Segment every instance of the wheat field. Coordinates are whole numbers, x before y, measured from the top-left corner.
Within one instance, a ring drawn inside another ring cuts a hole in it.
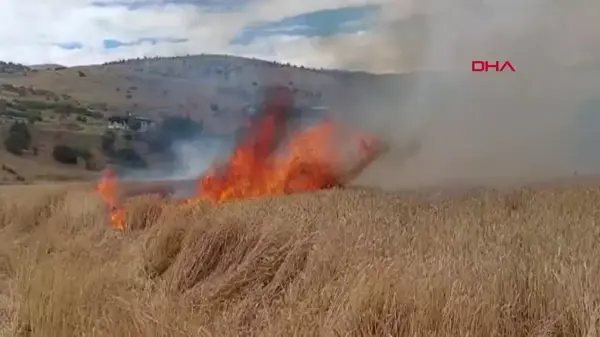
[[[216,206],[205,204],[182,206],[143,196],[128,202],[128,229],[121,234],[107,226],[105,207],[89,185],[2,186],[0,197],[0,336],[211,336],[529,336],[596,336],[600,309],[600,228],[596,224],[599,219],[600,187],[528,188],[512,192],[480,191],[453,197],[426,198],[418,195],[397,195],[364,189],[335,190],[318,193],[232,203]]]

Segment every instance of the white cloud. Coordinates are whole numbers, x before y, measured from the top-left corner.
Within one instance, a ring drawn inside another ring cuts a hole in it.
[[[285,17],[323,9],[332,9],[353,5],[375,4],[382,0],[316,0],[288,2],[269,0],[259,0],[240,13],[216,13],[205,11],[191,5],[169,5],[146,7],[129,11],[126,6],[116,6],[96,7],[88,0],[0,0],[0,21],[4,23],[0,34],[0,60],[28,63],[59,63],[67,65],[87,64],[122,58],[149,55],[166,55],[206,53],[227,53],[235,51],[239,54],[255,54],[259,56],[280,59],[277,55],[290,55],[295,46],[285,41],[281,48],[287,49],[281,52],[275,42],[282,38],[271,38],[267,42],[261,41],[245,50],[239,47],[230,48],[227,43],[245,26],[253,22],[280,20]],[[103,50],[102,39],[114,39],[122,41],[133,41],[145,37],[172,37],[189,39],[186,43],[144,44],[124,47],[112,50]],[[81,42],[86,46],[78,50],[63,50],[54,44],[74,41]],[[259,47],[268,44],[271,48],[260,51]],[[308,46],[311,42],[307,40],[299,43]],[[302,58],[293,57],[296,62],[303,62]],[[278,49],[272,53],[272,48]]]
[[[340,66],[380,71],[395,70],[411,67],[416,63],[440,63],[440,59],[468,59],[484,49],[487,54],[502,52],[488,41],[491,35],[510,41],[520,34],[527,51],[532,49],[523,34],[532,32],[532,26],[555,30],[553,34],[537,34],[544,38],[555,37],[555,43],[566,43],[570,48],[552,48],[552,56],[570,58],[574,62],[584,54],[598,53],[596,41],[599,30],[593,15],[598,6],[592,8],[591,0],[573,0],[574,3],[585,4],[584,9],[552,1],[530,0],[476,1],[471,3],[467,0],[307,0],[300,1],[256,0],[241,13],[218,13],[205,11],[190,5],[166,5],[147,7],[132,11],[123,6],[100,7],[92,6],[92,0],[0,0],[0,21],[3,25],[0,35],[0,60],[28,63],[58,63],[69,65],[96,63],[122,58],[159,55],[163,56],[204,53],[232,53],[320,67]],[[257,39],[249,46],[231,46],[227,43],[244,27],[254,22],[271,21],[318,10],[364,5],[383,4],[378,30],[349,35],[324,38],[289,37],[283,34]],[[131,45],[111,50],[104,50],[102,39],[132,41],[146,37],[163,37],[186,38],[188,42]],[[58,48],[55,43],[82,42],[85,47],[76,51]],[[409,26],[418,28],[413,32],[397,22],[402,19],[409,20]],[[429,20],[415,19],[415,13],[429,13]],[[564,29],[556,28],[556,24],[543,23],[545,15],[547,21],[563,22]],[[512,48],[517,44],[510,42]]]

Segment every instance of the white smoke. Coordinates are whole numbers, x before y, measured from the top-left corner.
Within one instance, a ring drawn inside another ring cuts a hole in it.
[[[176,142],[171,146],[175,156],[174,171],[170,173],[168,179],[184,180],[197,178],[201,176],[219,160],[228,155],[232,150],[234,145],[233,141],[226,141],[222,139],[203,137],[199,137],[191,141],[180,141]]]
[[[359,40],[324,40],[322,46],[338,57],[339,65],[355,68],[408,72],[432,70],[441,72],[437,79],[415,72],[396,85],[397,103],[392,110],[378,99],[375,90],[370,95],[363,95],[364,124],[401,150],[407,143],[403,136],[418,133],[421,145],[419,154],[407,160],[400,150],[378,163],[363,179],[364,183],[390,187],[413,186],[450,183],[496,184],[513,183],[570,175],[581,169],[585,161],[589,172],[600,173],[600,165],[592,169],[589,164],[598,154],[579,147],[581,105],[588,99],[599,96],[600,80],[600,25],[592,14],[600,11],[600,2],[588,0],[560,1],[527,0],[457,1],[414,2],[409,6],[404,2],[387,6],[372,39],[360,38],[361,48],[354,48]],[[516,72],[471,73],[471,60],[509,61],[517,68]]]

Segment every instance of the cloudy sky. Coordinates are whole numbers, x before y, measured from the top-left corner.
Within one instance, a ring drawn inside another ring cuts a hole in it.
[[[453,59],[470,66],[471,59],[506,59],[516,48],[529,57],[534,51],[543,56],[571,57],[589,54],[599,33],[594,15],[599,8],[594,0],[574,0],[570,1],[544,0],[24,0],[0,0],[0,23],[0,60],[29,64],[56,63],[67,65],[90,64],[125,58],[147,56],[167,56],[206,53],[223,53],[268,59],[316,67],[362,68],[373,71],[401,70],[406,65],[414,66],[415,62],[426,63],[433,68]],[[544,43],[541,49],[533,43]]]
[[[382,8],[386,5],[386,0],[307,0],[297,1],[275,0],[27,0],[0,0],[0,20],[4,28],[0,31],[0,59],[28,64],[55,63],[70,65],[97,63],[122,58],[159,55],[173,55],[205,53],[228,53],[327,66],[328,60],[320,60],[318,39],[351,36],[360,36],[380,21]]]

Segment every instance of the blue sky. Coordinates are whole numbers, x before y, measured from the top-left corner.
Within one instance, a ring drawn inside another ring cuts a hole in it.
[[[114,39],[103,39],[103,43],[104,49],[113,49],[117,48],[137,45],[145,43],[153,45],[164,43],[164,44],[173,43],[180,43],[185,42],[189,39],[181,38],[156,38],[151,37],[147,38],[140,38],[136,40],[132,41],[121,41]],[[81,49],[83,45],[81,44],[73,43]]]
[[[103,7],[120,6],[124,6],[131,10],[136,10],[149,7],[171,5],[193,5],[210,12],[228,12],[242,10],[249,4],[251,3],[251,0],[169,0],[165,1],[147,0],[136,0],[130,1],[124,0],[110,1],[102,0],[92,1],[93,6]]]
[[[437,66],[441,60],[455,60],[461,65],[476,55],[510,49],[491,42],[489,36],[510,40],[520,36],[535,23],[551,26],[560,19],[565,23],[558,28],[538,29],[550,35],[549,42],[564,41],[565,48],[549,48],[558,57],[576,57],[588,49],[595,52],[600,33],[595,15],[600,9],[600,1],[582,0],[582,7],[569,7],[566,1],[563,5],[537,7],[539,1],[505,0],[475,6],[471,1],[438,0],[139,0],[1,0],[0,18],[3,28],[0,32],[0,60],[32,64],[54,63],[69,66],[101,63],[120,59],[159,56],[173,56],[191,54],[229,54],[305,65],[311,67],[345,67],[374,71],[406,68],[422,59],[421,50],[437,49],[429,57],[437,55],[437,59],[427,61]],[[482,12],[492,16],[490,20],[481,20]]]
[[[360,6],[351,6],[333,9],[324,9],[286,17],[272,21],[252,22],[241,28],[237,34],[229,41],[229,45],[249,45],[258,39],[276,36],[319,37],[328,37],[343,34],[350,34],[370,28],[379,9],[379,5],[362,5]],[[229,13],[242,10],[251,4],[251,0],[227,0],[223,1],[205,0],[171,0],[163,2],[148,0],[137,0],[133,1],[94,1],[91,6],[103,8],[122,7],[133,12],[155,7],[191,5],[204,12],[217,13]],[[190,40],[185,37],[169,37],[147,36],[141,37],[131,40],[123,40],[108,36],[102,39],[103,48],[107,50],[144,44],[152,45],[181,43]],[[59,47],[68,50],[83,49],[86,41],[68,41],[55,44]]]
[[[231,42],[235,44],[249,44],[255,39],[272,35],[282,35],[316,37],[326,37],[346,33],[354,33],[360,30],[368,29],[373,22],[374,17],[377,13],[379,6],[373,5],[347,7],[336,9],[328,9],[306,13],[281,19],[277,21],[263,22],[250,25],[244,28]]]
[[[0,60],[29,64],[46,63],[57,63],[69,66],[99,63],[120,59],[150,56],[173,56],[189,54],[229,54],[303,64],[308,66],[327,67],[332,59],[319,50],[319,39],[333,39],[357,36],[375,26],[381,13],[380,6],[388,5],[396,0],[304,0],[300,1],[274,0],[27,0],[0,0],[3,5],[0,17],[4,29],[0,31]]]
[[[203,54],[227,54],[300,64],[311,67],[336,67],[335,58],[326,46],[332,46],[340,39],[370,39],[365,33],[374,34],[374,27],[381,25],[382,14],[388,15],[398,1],[408,2],[412,0],[172,0],[0,0],[3,9],[0,13],[0,19],[4,29],[0,30],[0,60],[31,64],[55,63],[69,66],[95,64],[122,59],[146,57]],[[382,10],[385,5],[389,10]]]

